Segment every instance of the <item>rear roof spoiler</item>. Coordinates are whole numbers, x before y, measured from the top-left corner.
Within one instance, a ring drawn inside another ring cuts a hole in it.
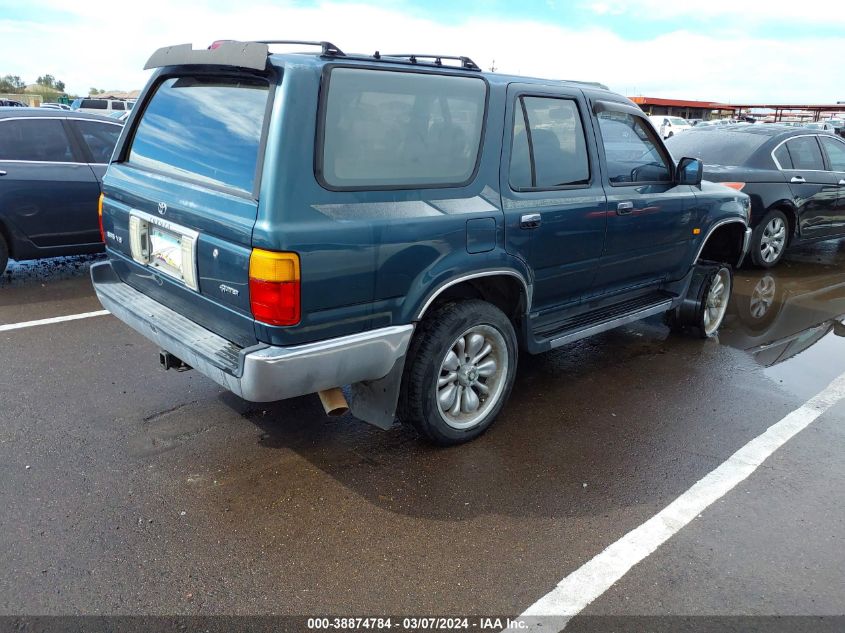
[[[154,52],[144,66],[145,70],[175,65],[207,65],[232,66],[257,70],[265,70],[269,48],[267,44],[255,42],[221,41],[213,49],[193,49],[192,44],[185,44],[163,47]]]

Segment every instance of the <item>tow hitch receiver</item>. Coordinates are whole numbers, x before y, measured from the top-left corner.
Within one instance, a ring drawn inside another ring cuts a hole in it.
[[[164,350],[160,350],[159,355],[160,363],[165,370],[173,369],[180,372],[191,370],[192,367],[173,354]]]

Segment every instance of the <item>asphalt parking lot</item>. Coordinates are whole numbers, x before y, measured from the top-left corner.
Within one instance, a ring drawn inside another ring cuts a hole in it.
[[[738,271],[733,303],[719,341],[700,342],[671,334],[658,319],[613,331],[539,357],[523,356],[512,398],[492,431],[471,444],[446,450],[430,447],[404,426],[384,432],[348,417],[326,418],[315,395],[265,406],[243,402],[195,372],[164,372],[158,367],[157,348],[109,315],[0,331],[0,614],[473,615],[522,613],[575,570],[660,511],[750,441],[806,402],[844,372],[845,269],[845,242],[832,242],[798,250],[773,272]],[[845,469],[845,402],[835,403],[755,470],[585,608],[584,616],[845,615]],[[93,257],[15,264],[0,280],[0,326],[100,310],[86,273]]]

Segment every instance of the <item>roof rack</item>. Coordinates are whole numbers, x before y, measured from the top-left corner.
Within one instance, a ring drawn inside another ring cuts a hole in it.
[[[329,56],[346,57],[345,53],[342,51],[335,45],[327,41],[313,41],[291,40],[256,40],[257,43],[270,45],[273,44],[287,44],[300,45],[317,46],[321,47],[321,54],[325,56]]]
[[[377,60],[385,57],[394,58],[400,58],[407,59],[413,64],[418,64],[422,60],[434,60],[432,65],[439,66],[443,66],[443,60],[459,61],[463,69],[479,71],[482,69],[470,58],[465,56],[438,55],[430,54],[382,54],[377,50],[373,56]]]

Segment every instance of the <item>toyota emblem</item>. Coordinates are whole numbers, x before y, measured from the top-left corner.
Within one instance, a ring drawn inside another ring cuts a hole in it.
[[[159,202],[158,205],[158,213],[162,216],[166,214],[167,210],[167,204],[163,202]]]

